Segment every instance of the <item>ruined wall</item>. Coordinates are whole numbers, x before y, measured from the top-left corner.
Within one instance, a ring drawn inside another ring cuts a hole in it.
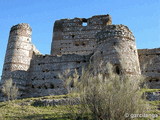
[[[2,75],[2,83],[6,80],[12,78],[14,83],[16,83],[19,88],[20,91],[25,91],[26,83],[27,80],[28,82],[28,72],[27,72],[30,67],[30,63],[33,54],[40,54],[40,53],[31,43],[31,36],[32,32],[31,27],[27,24],[21,23],[23,24],[19,24],[12,27],[10,31],[8,43],[6,53],[5,58]]]
[[[111,17],[108,15],[101,15],[99,16],[94,16],[88,19],[83,18],[67,19],[57,20],[54,25],[53,36],[51,52],[52,55],[68,54],[72,54],[74,53],[76,54],[87,55],[93,52],[93,51],[96,47],[96,41],[95,36],[97,33],[97,32],[101,31],[104,26],[112,24]],[[84,25],[85,24],[87,25]]]
[[[142,49],[138,50],[139,58],[140,65],[142,74],[146,76],[147,76],[147,82],[150,88],[160,88],[160,48],[155,48],[157,49]]]
[[[111,25],[111,17],[108,15],[102,15],[98,16],[94,16],[88,19],[83,18],[67,19],[58,20],[55,22],[54,29],[51,52],[51,55],[42,55],[31,42],[31,27],[27,24],[19,24],[12,27],[11,29],[7,47],[5,59],[2,76],[2,80],[1,85],[6,79],[12,78],[19,88],[22,98],[27,97],[35,97],[49,95],[55,95],[68,93],[64,87],[63,82],[59,76],[59,74],[63,75],[63,74],[67,69],[71,69],[70,74],[72,74],[75,69],[80,73],[82,68],[87,66],[90,62],[95,68],[101,64],[102,61],[104,65],[109,62],[110,62],[114,65],[115,71],[118,74],[138,75],[142,72],[144,75],[148,76],[147,81],[151,88],[160,88],[160,49],[146,49],[137,51],[135,43],[135,39],[132,33],[127,26],[121,25]],[[86,26],[82,25],[87,22]]]
[[[19,24],[17,25],[16,25],[11,28],[8,43],[5,58],[3,69],[2,78],[2,82],[9,79],[10,78],[12,78],[14,82],[16,82],[20,89],[24,90],[25,88],[25,81],[26,83],[28,73],[26,71],[29,69],[30,65],[30,61],[32,57],[32,46],[30,42],[31,42],[31,35],[32,31],[29,25],[27,24]]]
[[[109,25],[105,27],[104,28],[101,32],[100,31],[97,35],[97,43],[98,45],[96,50],[95,51],[94,55],[93,62],[99,63],[102,61],[106,64],[108,62],[113,63],[111,64],[115,65],[115,72],[118,74],[124,73],[125,74],[136,75],[140,74],[140,69],[139,64],[137,51],[135,43],[135,39],[131,31],[126,26],[122,25]]]
[[[25,96],[38,96],[53,95],[64,94],[68,92],[64,89],[63,82],[59,76],[59,75],[63,75],[64,72],[68,69],[70,69],[70,73],[72,73],[76,70],[75,69],[80,72],[82,69],[82,67],[86,67],[89,62],[90,55],[86,56],[84,56],[72,54],[72,55],[53,56],[47,55],[40,55],[34,56],[31,62],[31,66],[29,70],[29,82],[27,82],[27,86],[28,94]]]

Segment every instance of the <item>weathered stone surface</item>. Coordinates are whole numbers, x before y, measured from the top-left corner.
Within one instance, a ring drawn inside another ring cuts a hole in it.
[[[100,15],[98,16],[94,16],[92,17],[87,19],[83,18],[68,19],[64,19],[56,21],[54,25],[54,29],[51,53],[52,55],[71,54],[76,53],[74,54],[87,55],[91,53],[92,53],[96,46],[96,40],[95,35],[99,32],[101,31],[104,26],[112,24],[112,21],[110,16],[108,15]],[[85,26],[82,24],[86,23],[87,25]]]
[[[146,92],[147,100],[152,101],[160,101],[160,92],[148,92],[147,94]]]
[[[22,23],[14,26],[11,29],[8,42],[5,59],[3,69],[1,85],[6,79],[12,78],[14,83],[16,83],[19,88],[21,94],[20,94],[19,98],[30,97],[35,97],[49,95],[54,95],[67,94],[67,90],[64,86],[64,81],[58,76],[63,74],[67,69],[71,69],[70,70],[69,74],[72,75],[76,69],[80,74],[83,67],[86,67],[90,64],[94,66],[95,68],[101,64],[102,61],[105,65],[107,62],[111,62],[115,67],[115,71],[118,75],[122,73],[132,75],[137,75],[142,74],[147,76],[147,80],[148,85],[152,88],[160,88],[160,49],[148,49],[138,50],[138,54],[135,43],[135,39],[132,33],[127,26],[121,25],[112,25],[112,21],[110,15],[99,15],[87,19],[83,18],[65,19],[57,20],[54,25],[53,38],[51,47],[51,55],[42,55],[31,42],[31,36],[32,32],[31,27],[27,24]]]
[[[93,64],[97,64],[103,62],[103,64],[106,63],[110,62],[111,63],[115,66],[115,71],[117,74],[121,74],[122,73],[132,75],[136,75],[140,74],[140,70],[138,56],[134,37],[131,31],[126,26],[122,25],[108,25],[103,28],[101,32],[100,32],[96,35],[97,39],[97,48],[93,56],[93,62],[96,62]]]
[[[15,83],[16,83],[19,88],[19,90],[24,92],[26,88],[26,84],[28,80],[29,82],[28,71],[30,67],[30,63],[33,55],[34,54],[39,52],[35,50],[37,49],[32,45],[31,40],[31,36],[32,32],[31,27],[27,24],[21,23],[23,24],[19,24],[12,27],[10,31],[10,34],[8,42],[6,54],[4,63],[2,77],[2,81],[0,82],[4,83],[4,81],[10,78],[12,78],[14,82]]]
[[[48,99],[44,100],[46,99],[42,100],[38,100],[31,104],[34,106],[49,106],[64,105],[76,105],[80,103],[80,99],[78,98],[73,98],[75,99],[71,98],[73,99],[69,98],[65,98],[61,99]]]
[[[139,58],[140,65],[142,74],[146,76],[147,76],[147,81],[146,81],[149,87],[152,88],[156,88],[160,89],[160,48],[155,48],[157,49],[142,49],[138,50]]]

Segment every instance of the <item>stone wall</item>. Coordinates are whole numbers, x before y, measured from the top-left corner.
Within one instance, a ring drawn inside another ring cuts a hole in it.
[[[16,83],[19,88],[20,92],[24,92],[25,90],[26,85],[26,81],[28,81],[28,72],[27,72],[30,67],[30,63],[33,54],[40,54],[40,53],[31,42],[31,37],[32,31],[31,27],[27,24],[22,23],[14,26],[11,28],[8,43],[5,58],[2,75],[2,83],[6,80],[12,78],[14,83]]]
[[[90,18],[86,19],[85,18],[81,18],[67,19],[57,20],[54,25],[53,36],[51,52],[52,55],[68,54],[72,54],[74,53],[76,54],[87,55],[93,52],[93,51],[96,47],[96,42],[95,35],[100,31],[101,31],[104,26],[112,24],[111,17],[108,15],[102,15],[98,16],[94,16]],[[84,25],[85,24],[87,25]]]
[[[101,32],[100,31],[97,35],[97,49],[95,50],[93,62],[100,63],[102,60],[105,64],[109,62],[112,63],[115,67],[115,72],[118,74],[124,73],[122,74],[136,75],[140,74],[140,70],[138,58],[137,49],[135,43],[135,39],[132,33],[128,28],[127,26],[121,25],[109,25],[105,27],[104,28]]]
[[[64,89],[64,85],[63,82],[59,76],[59,75],[63,75],[65,71],[69,69],[70,71],[70,73],[72,73],[76,70],[80,72],[82,69],[82,67],[88,66],[90,55],[85,56],[73,54],[71,55],[67,54],[69,55],[56,56],[44,55],[38,55],[34,56],[31,62],[31,66],[29,70],[29,82],[27,82],[27,90],[30,90],[26,93],[29,93],[25,96],[38,96],[53,95],[64,94],[68,92]]]
[[[147,82],[150,88],[160,88],[160,48],[155,48],[157,49],[142,49],[138,50],[139,58],[140,65],[142,74],[146,76],[147,76]]]
[[[27,79],[28,74],[27,71],[29,69],[30,65],[30,61],[32,58],[32,50],[31,37],[32,31],[29,25],[22,23],[24,24],[19,24],[14,26],[11,28],[8,43],[5,58],[3,69],[2,78],[2,83],[6,80],[10,79],[11,78],[13,79],[14,83],[16,83],[19,88],[20,91],[25,91],[25,86]]]
[[[42,55],[31,42],[31,27],[27,24],[19,24],[12,27],[11,29],[7,47],[2,76],[2,80],[1,84],[3,84],[6,79],[12,78],[19,88],[21,94],[20,95],[21,98],[28,97],[35,97],[49,95],[53,95],[66,94],[67,90],[65,89],[63,80],[58,76],[63,74],[66,70],[70,69],[69,74],[73,74],[76,69],[80,74],[82,69],[82,68],[87,66],[90,62],[96,69],[103,62],[104,65],[109,62],[113,64],[117,74],[137,75],[141,74],[148,76],[147,81],[148,85],[152,88],[160,88],[160,49],[146,49],[138,50],[138,54],[135,43],[135,39],[132,33],[127,26],[121,25],[112,25],[111,18],[109,15],[102,15],[98,16],[94,16],[88,19],[82,18],[67,19],[57,20],[54,25],[53,39],[51,47],[51,55]],[[83,25],[85,23],[88,25]]]

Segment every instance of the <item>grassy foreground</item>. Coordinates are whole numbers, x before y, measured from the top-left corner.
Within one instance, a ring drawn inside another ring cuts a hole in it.
[[[67,97],[64,95],[60,95],[62,96],[51,96],[36,98],[29,98],[20,100],[16,100],[8,102],[1,102],[0,105],[0,120],[68,120],[69,113],[65,106],[60,105],[56,106],[47,106],[43,107],[37,106],[36,107],[32,105],[33,102],[40,99],[57,99]]]
[[[69,107],[63,106],[65,105],[49,106],[35,106],[31,104],[38,100],[49,99],[55,99],[66,98],[69,96],[65,95],[60,95],[58,96],[48,96],[36,98],[28,98],[20,100],[16,100],[8,102],[0,102],[0,120],[72,120],[68,117],[73,113],[70,113],[70,110],[66,109]],[[154,108],[160,105],[160,101],[149,101],[149,103],[153,106],[153,110],[151,110],[147,113],[150,114],[158,114],[159,117],[153,120],[160,120],[160,111],[155,109]],[[147,89],[143,91],[149,92],[158,91],[160,90]],[[142,120],[141,118],[140,120]],[[145,118],[144,120],[146,120]]]

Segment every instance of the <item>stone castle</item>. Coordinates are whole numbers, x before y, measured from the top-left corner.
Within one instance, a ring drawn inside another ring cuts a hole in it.
[[[33,97],[51,95],[66,94],[66,91],[63,85],[63,80],[59,79],[59,74],[61,74],[69,68],[72,73],[75,69],[79,72],[86,66],[90,63],[96,66],[102,61],[105,63],[110,62],[115,66],[115,71],[118,75],[122,72],[129,75],[137,75],[142,74],[148,76],[146,81],[150,88],[160,88],[160,48],[152,49],[141,49],[137,50],[135,43],[135,39],[132,33],[127,26],[121,25],[116,25],[112,24],[112,20],[110,15],[98,15],[87,19],[85,18],[63,19],[55,21],[53,31],[53,37],[51,47],[51,55],[42,55],[31,42],[31,38],[32,30],[29,25],[24,23],[13,26],[10,31],[8,43],[5,58],[2,75],[1,85],[2,84],[11,77],[18,87],[20,92],[20,98],[29,97]]]

